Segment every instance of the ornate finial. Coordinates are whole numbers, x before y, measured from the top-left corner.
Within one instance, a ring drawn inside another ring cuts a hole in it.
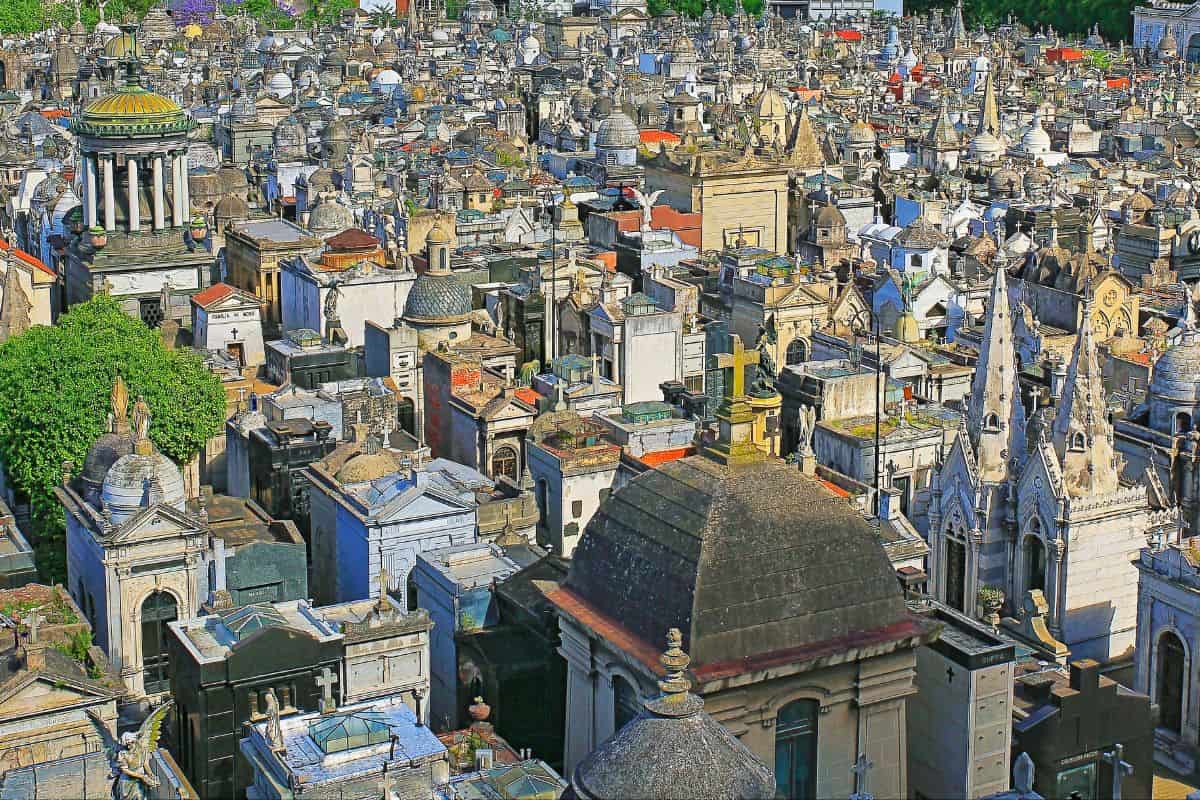
[[[678,628],[670,628],[667,634],[667,650],[660,656],[659,661],[666,670],[666,678],[658,682],[660,690],[667,696],[687,693],[691,687],[691,683],[687,678],[685,673],[690,663],[690,658],[682,649],[682,634]]]

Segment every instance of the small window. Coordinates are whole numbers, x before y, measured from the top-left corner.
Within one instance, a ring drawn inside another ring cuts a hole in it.
[[[578,519],[582,515],[583,509],[583,504],[581,500],[576,500],[572,502],[572,517]]]
[[[1072,450],[1079,452],[1086,450],[1086,439],[1083,432],[1076,432],[1072,437]]]
[[[1000,431],[1000,421],[998,415],[994,413],[990,413],[984,417],[983,427],[985,431]]]

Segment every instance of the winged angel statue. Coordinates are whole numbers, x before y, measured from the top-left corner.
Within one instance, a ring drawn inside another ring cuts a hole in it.
[[[113,800],[148,800],[151,796],[150,790],[158,786],[159,782],[152,773],[151,757],[158,747],[163,725],[173,703],[169,699],[149,714],[136,733],[128,732],[121,735],[119,742],[114,738],[106,725],[98,717],[92,716],[93,721],[104,736],[112,763],[114,782],[112,792]]]

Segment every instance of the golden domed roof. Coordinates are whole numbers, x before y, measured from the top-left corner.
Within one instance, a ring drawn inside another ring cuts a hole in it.
[[[438,245],[449,244],[450,240],[449,236],[441,227],[440,223],[435,223],[427,235],[426,242],[428,244]]]
[[[177,103],[163,96],[131,83],[106,96],[93,101],[86,105],[72,127],[76,133],[106,136],[120,136],[185,132],[192,127],[192,120]]]

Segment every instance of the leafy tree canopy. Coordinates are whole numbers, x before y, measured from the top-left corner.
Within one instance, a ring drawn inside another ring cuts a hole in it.
[[[967,24],[973,26],[981,24],[990,27],[998,24],[1012,14],[1014,18],[1031,27],[1052,26],[1058,33],[1083,35],[1089,32],[1092,26],[1098,23],[1102,34],[1111,41],[1129,40],[1131,33],[1131,15],[1135,0],[997,0],[964,0],[964,14]],[[953,10],[953,3],[946,0],[909,0],[905,4],[905,14],[926,14],[930,9],[941,7],[947,14]]]
[[[61,513],[52,489],[61,482],[63,462],[71,461],[80,469],[90,445],[105,431],[112,383],[119,372],[127,383],[131,397],[144,396],[153,414],[150,437],[163,453],[180,464],[193,458],[208,439],[220,432],[226,413],[225,393],[218,378],[206,369],[195,352],[167,350],[158,334],[123,312],[113,298],[102,295],[74,307],[53,327],[38,326],[0,345],[0,455],[14,489],[30,498],[38,544],[38,564],[45,580],[65,579]]]

